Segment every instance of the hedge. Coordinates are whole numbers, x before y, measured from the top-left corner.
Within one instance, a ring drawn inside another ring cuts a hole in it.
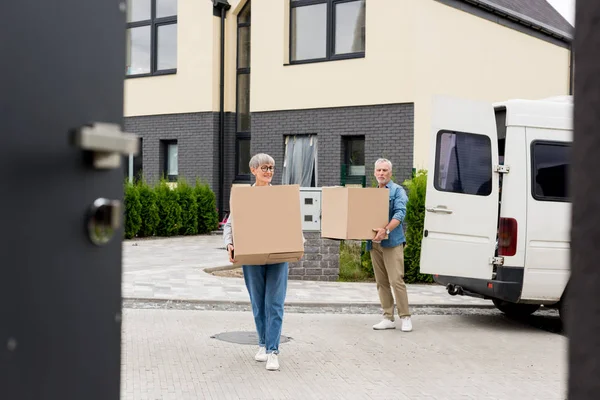
[[[189,235],[204,234],[216,230],[219,222],[216,204],[216,196],[207,184],[197,181],[195,186],[191,186],[183,180],[173,183],[162,180],[156,185],[152,187],[142,179],[134,183],[125,182],[125,238],[160,236]]]

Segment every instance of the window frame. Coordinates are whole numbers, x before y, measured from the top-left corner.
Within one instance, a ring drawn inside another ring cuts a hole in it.
[[[438,183],[437,179],[440,172],[440,157],[441,155],[439,150],[442,136],[444,133],[457,134],[461,134],[469,136],[477,136],[485,138],[489,142],[490,156],[490,163],[489,167],[490,171],[490,177],[493,183],[493,151],[491,138],[487,135],[461,131],[442,129],[436,133],[436,149],[433,179],[433,185],[435,189],[440,192],[458,195],[489,197],[493,192],[493,187],[490,187],[490,192],[484,195],[485,194],[468,193],[458,192],[441,188]]]
[[[177,68],[166,69],[162,70],[157,70],[158,54],[158,46],[157,35],[159,27],[173,24],[177,25],[177,15],[158,18],[156,16],[156,4],[157,0],[150,0],[151,4],[151,12],[150,19],[139,21],[126,23],[126,30],[133,28],[137,28],[141,27],[150,26],[150,73],[134,74],[127,74],[127,69],[125,72],[126,79],[138,78],[173,74],[177,74]],[[179,7],[177,11],[179,13]]]
[[[177,152],[178,158],[178,162],[179,160],[179,147],[178,140],[174,139],[169,140],[161,140],[163,146],[162,150],[163,154],[163,170],[161,175],[169,182],[177,182],[179,175],[179,162],[178,163],[177,167],[178,175],[168,175],[169,157],[169,145],[176,144],[178,147]]]
[[[289,16],[289,38],[288,42],[289,65],[307,64],[312,63],[364,58],[366,55],[366,9],[365,12],[365,50],[359,52],[340,54],[335,54],[335,39],[336,5],[344,3],[354,2],[359,0],[289,0],[290,9]],[[301,60],[292,60],[292,36],[293,38],[292,25],[293,9],[305,6],[317,5],[319,4],[326,4],[326,33],[325,37],[326,47],[326,55],[322,58],[316,58]],[[366,8],[366,0],[365,1]]]
[[[251,140],[251,115],[249,107],[250,126],[248,130],[238,131],[239,111],[238,107],[239,103],[239,83],[241,75],[248,75],[250,78],[251,64],[251,49],[252,45],[250,43],[249,65],[246,67],[240,67],[239,41],[240,37],[240,28],[248,28],[251,42],[251,16],[250,18],[250,22],[240,22],[240,16],[249,6],[251,14],[251,0],[248,0],[236,16],[236,90],[235,88],[236,95],[235,100],[236,104],[235,113],[235,153],[234,180],[237,182],[251,182],[251,174],[240,174],[239,164],[240,154],[240,141],[247,140]]]
[[[530,166],[530,171],[531,179],[530,177],[531,194],[534,199],[538,201],[549,202],[564,202],[569,203],[573,200],[568,196],[563,198],[559,197],[549,196],[541,196],[536,194],[535,189],[536,181],[535,183],[536,168],[535,145],[547,145],[563,147],[569,148],[572,150],[572,142],[559,141],[547,140],[542,139],[540,140],[533,140],[530,145],[530,157],[531,161]],[[568,190],[569,185],[566,181],[567,188]],[[569,162],[568,167],[572,166]],[[566,176],[568,179],[568,174]]]

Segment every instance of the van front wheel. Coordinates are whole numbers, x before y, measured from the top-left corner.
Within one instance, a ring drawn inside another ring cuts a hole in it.
[[[510,317],[525,317],[530,315],[539,309],[541,305],[535,304],[522,304],[509,302],[497,299],[492,299],[493,302],[497,309],[504,313]]]

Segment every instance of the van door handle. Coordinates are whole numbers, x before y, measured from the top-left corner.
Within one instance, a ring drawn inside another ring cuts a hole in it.
[[[446,206],[439,206],[431,208],[426,208],[426,210],[430,212],[437,213],[452,214],[453,212],[453,211],[446,208]]]

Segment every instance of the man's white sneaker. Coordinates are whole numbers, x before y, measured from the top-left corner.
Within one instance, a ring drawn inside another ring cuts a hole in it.
[[[404,332],[409,332],[413,330],[411,319],[410,317],[402,317],[401,319],[402,323],[401,330]]]
[[[266,352],[266,348],[264,347],[259,347],[259,349],[255,356],[255,360],[261,362],[266,362],[268,358],[268,356]]]
[[[373,329],[376,330],[395,329],[396,327],[394,322],[390,320],[387,319],[383,319],[382,321],[374,325],[373,324]]]
[[[268,359],[266,365],[266,369],[270,371],[274,371],[279,370],[279,368],[278,355],[274,353],[269,353],[268,355]]]

